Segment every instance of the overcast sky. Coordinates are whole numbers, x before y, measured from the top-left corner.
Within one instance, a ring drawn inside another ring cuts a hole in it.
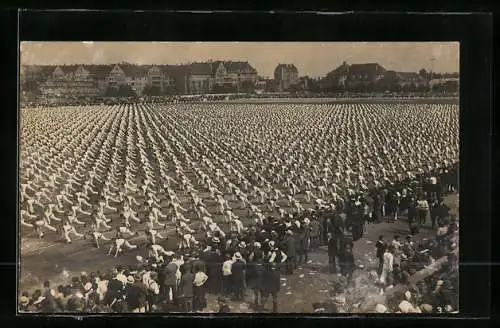
[[[338,66],[344,61],[350,64],[359,63],[377,62],[389,70],[415,72],[422,68],[431,69],[431,61],[434,72],[459,72],[459,42],[429,42],[367,43],[355,42],[351,43],[273,42],[266,43],[258,42],[21,42],[21,64],[98,64],[115,63],[123,61],[140,64],[178,64],[196,61],[221,60],[247,61],[258,71],[259,75],[271,77],[277,64],[282,63],[294,63],[299,71],[299,75],[322,76]]]

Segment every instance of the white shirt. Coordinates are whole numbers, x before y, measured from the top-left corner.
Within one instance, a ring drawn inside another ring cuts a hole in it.
[[[160,245],[154,244],[153,246],[152,244],[152,249],[155,253],[159,252],[166,253],[165,249]]]
[[[384,260],[383,265],[384,270],[391,272],[393,271],[393,267],[394,257],[390,252],[385,252],[383,256]]]
[[[231,260],[226,260],[223,264],[222,268],[223,276],[227,276],[232,274],[232,264],[235,263]]]
[[[103,300],[105,295],[107,292],[108,281],[106,280],[102,280],[97,283],[97,292],[99,295],[101,301]]]

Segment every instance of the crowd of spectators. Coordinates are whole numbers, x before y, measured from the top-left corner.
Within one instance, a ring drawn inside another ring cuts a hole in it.
[[[247,289],[252,290],[254,310],[266,311],[268,300],[272,299],[272,312],[278,312],[278,294],[280,290],[280,275],[292,275],[298,265],[308,263],[308,253],[324,245],[328,248],[330,274],[339,273],[349,284],[356,269],[353,250],[354,242],[362,237],[367,224],[375,224],[384,220],[397,221],[403,213],[407,213],[410,234],[404,238],[396,235],[390,243],[381,235],[376,245],[379,266],[374,278],[383,293],[399,285],[409,285],[408,291],[391,299],[404,301],[377,305],[376,312],[451,312],[457,310],[458,232],[458,218],[448,214],[449,209],[443,202],[443,195],[456,191],[457,163],[453,168],[429,173],[396,185],[392,183],[366,193],[352,194],[350,198],[340,200],[336,210],[320,206],[305,213],[281,219],[268,217],[261,228],[253,226],[239,233],[234,231],[224,236],[216,232],[211,239],[202,240],[195,248],[176,253],[170,252],[160,258],[156,257],[144,258],[137,256],[137,264],[128,267],[118,266],[107,272],[82,273],[79,277],[73,277],[68,285],[52,286],[48,281],[31,295],[25,291],[20,298],[20,311],[49,313],[62,312],[107,313],[112,312],[201,312],[207,309],[206,293],[218,295],[219,312],[229,312],[227,300],[244,301]],[[413,285],[411,277],[444,256],[448,258],[437,273]],[[421,239],[416,243],[420,228],[427,223],[436,228],[436,239]]]

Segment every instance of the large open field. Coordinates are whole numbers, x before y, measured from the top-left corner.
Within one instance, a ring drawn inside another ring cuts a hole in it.
[[[396,102],[392,103],[266,104],[155,104],[24,109],[21,113],[21,184],[33,179],[41,189],[53,173],[61,177],[54,187],[48,186],[36,212],[42,215],[44,206],[55,202],[71,173],[79,178],[73,184],[74,192],[68,197],[74,202],[85,181],[90,179],[89,172],[95,168],[102,182],[95,182],[95,190],[101,192],[105,183],[112,175],[117,188],[122,188],[131,162],[137,169],[133,182],[139,189],[146,174],[145,163],[151,167],[150,180],[159,187],[154,191],[163,213],[169,215],[161,170],[177,181],[171,187],[188,213],[184,215],[192,221],[191,227],[197,229],[200,223],[193,209],[193,201],[181,185],[177,170],[181,169],[186,178],[199,193],[216,222],[223,222],[217,204],[200,176],[200,172],[206,174],[224,195],[235,213],[246,223],[250,220],[248,209],[243,209],[226,186],[232,183],[248,194],[249,201],[268,215],[279,216],[278,212],[268,210],[242,181],[248,181],[249,185],[259,185],[265,191],[267,183],[287,194],[286,178],[290,177],[300,191],[294,196],[306,209],[314,205],[314,198],[307,202],[305,191],[310,189],[304,180],[313,181],[312,192],[318,196],[321,191],[314,189],[322,183],[324,167],[331,169],[326,178],[329,192],[335,182],[341,195],[349,188],[356,189],[362,183],[369,185],[385,178],[393,179],[438,163],[458,161],[458,104],[430,104],[423,101],[419,103]],[[57,233],[48,231],[43,239],[38,239],[32,229],[20,226],[20,289],[24,290],[39,286],[44,279],[64,281],[63,270],[73,273],[108,268],[119,263],[134,263],[136,255],[147,255],[144,248],[126,252],[117,258],[105,256],[109,246],[106,242],[101,249],[94,248],[91,241],[75,238],[72,244],[65,244]],[[166,249],[175,247],[174,227],[167,218],[168,225],[165,233],[171,237],[160,242]],[[135,208],[141,220],[145,220],[142,205],[145,199],[138,193],[134,197],[140,205]],[[118,213],[107,211],[105,215],[111,219],[114,227],[119,223]],[[292,210],[285,196],[277,203],[288,211]],[[141,245],[146,240],[142,233],[129,241]],[[145,224],[132,222],[133,230],[142,231]],[[78,220],[91,223],[91,217],[79,213]],[[36,178],[27,176],[27,167],[33,167]],[[89,201],[93,206],[101,200],[94,196]],[[218,179],[217,170],[223,173],[228,180]],[[372,234],[378,235],[383,226],[378,226]],[[80,233],[90,228],[76,226]],[[322,199],[331,199],[328,192]],[[20,208],[27,208],[23,201]],[[35,192],[28,191],[31,198]]]

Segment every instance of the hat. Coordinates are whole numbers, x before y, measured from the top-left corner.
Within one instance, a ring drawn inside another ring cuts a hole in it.
[[[131,275],[127,277],[127,282],[130,283],[134,283],[134,279],[135,280],[133,276],[131,276]]]
[[[272,249],[275,245],[275,242],[274,241],[270,241],[269,244],[269,245]]]
[[[305,218],[304,220],[304,224],[307,225],[311,222],[310,221],[309,218]]]
[[[375,308],[375,312],[378,313],[386,313],[387,311],[387,307],[385,305],[381,304],[377,304]]]
[[[220,239],[216,237],[214,237],[213,239],[212,237],[212,242],[216,243],[220,243]]]
[[[20,301],[21,305],[25,306],[29,304],[29,298],[25,296],[22,296],[20,299]]]
[[[234,255],[234,258],[238,260],[241,260],[242,259],[242,255],[238,252],[237,251]]]
[[[136,260],[139,262],[143,262],[143,257],[138,255],[137,257],[136,255]]]
[[[286,234],[293,235],[293,232],[290,230],[286,230]]]
[[[406,300],[403,300],[398,306],[398,307],[402,313],[409,313],[414,312],[415,309],[414,308],[412,304]]]
[[[241,248],[245,248],[246,247],[246,243],[243,241],[241,241],[238,246]]]
[[[255,242],[254,245],[255,247],[260,248],[261,246],[261,244],[259,242]]]
[[[411,292],[410,291],[406,291],[405,294],[404,293],[406,299],[409,300],[411,299]]]

